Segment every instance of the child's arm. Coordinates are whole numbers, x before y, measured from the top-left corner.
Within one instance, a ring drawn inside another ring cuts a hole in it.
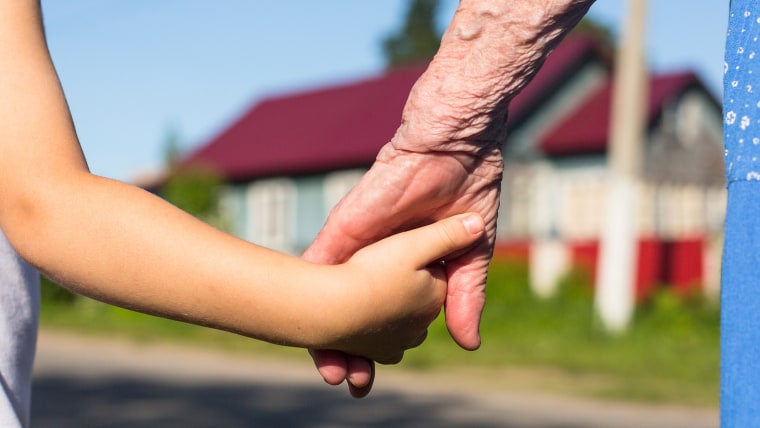
[[[450,252],[467,245],[478,237],[483,224],[476,216],[477,232],[468,234],[458,219],[416,231],[419,235],[403,235],[364,250],[346,264],[336,267],[315,265],[247,243],[208,226],[149,193],[129,185],[90,174],[75,134],[70,115],[44,40],[38,0],[0,1],[0,226],[18,253],[46,274],[74,291],[114,304],[170,318],[206,325],[277,343],[305,347],[338,349],[386,362],[395,362],[403,350],[414,345],[442,303],[444,283],[423,266]]]

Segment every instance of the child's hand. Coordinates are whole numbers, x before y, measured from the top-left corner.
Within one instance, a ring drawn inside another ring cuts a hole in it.
[[[449,255],[469,246],[482,236],[484,229],[484,222],[478,214],[465,214],[445,219],[430,225],[392,236],[362,249],[344,264],[337,266],[349,288],[345,296],[340,296],[339,307],[350,308],[340,314],[325,314],[335,318],[334,333],[323,348],[343,351],[349,354],[361,356],[385,364],[394,364],[400,361],[405,350],[420,345],[426,337],[428,327],[438,314],[446,297],[446,272],[439,262]]]

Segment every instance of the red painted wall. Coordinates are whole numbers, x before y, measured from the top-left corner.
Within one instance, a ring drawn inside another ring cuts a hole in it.
[[[640,240],[637,267],[637,277],[635,283],[637,300],[648,298],[659,286],[669,286],[677,293],[684,296],[699,291],[702,283],[704,272],[703,247],[705,243],[703,239],[697,238],[674,241],[666,241],[651,238]],[[585,271],[595,283],[599,249],[599,241],[585,241],[568,243],[572,266]],[[513,260],[528,262],[530,255],[530,243],[526,241],[518,242],[501,242],[496,245],[493,256],[497,260]]]

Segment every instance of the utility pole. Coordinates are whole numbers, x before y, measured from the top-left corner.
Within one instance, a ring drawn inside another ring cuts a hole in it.
[[[608,149],[608,166],[609,176],[607,189],[605,219],[602,231],[595,298],[595,308],[606,330],[612,333],[619,333],[625,330],[631,319],[635,303],[635,285],[638,254],[639,175],[645,135],[645,119],[644,110],[648,88],[648,80],[644,56],[643,39],[646,0],[629,0],[624,30],[614,66],[613,96]]]

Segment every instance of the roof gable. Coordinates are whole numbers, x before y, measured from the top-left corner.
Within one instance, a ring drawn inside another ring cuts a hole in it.
[[[589,36],[570,36],[563,41],[547,58],[543,65],[528,85],[510,102],[508,124],[510,129],[517,127],[554,93],[576,72],[590,61],[597,60],[607,66],[608,63],[601,49],[597,40]]]
[[[611,116],[612,88],[612,81],[609,77],[606,82],[593,94],[578,104],[576,108],[562,120],[558,121],[553,128],[548,131],[538,143],[543,154],[550,156],[560,156],[604,153],[607,147]],[[661,113],[665,103],[694,86],[703,87],[695,74],[691,72],[681,72],[652,77],[649,83],[649,95],[647,101],[645,118],[647,127],[651,127]]]

